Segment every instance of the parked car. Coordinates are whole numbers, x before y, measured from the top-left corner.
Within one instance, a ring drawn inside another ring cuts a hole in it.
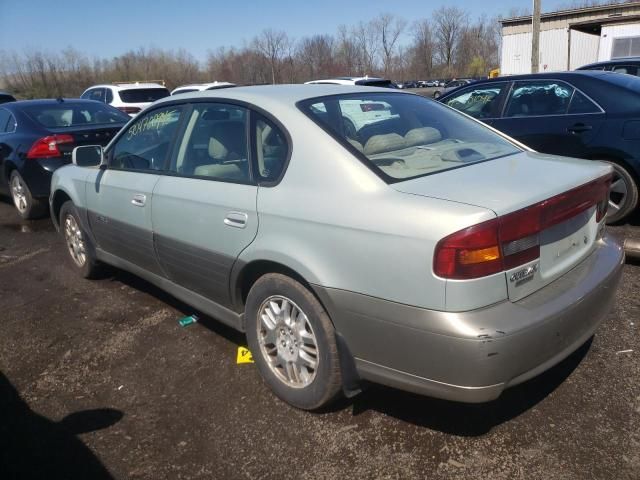
[[[324,84],[347,85],[370,86],[375,87],[394,88],[398,88],[398,86],[390,80],[381,78],[364,76],[366,77],[339,77],[321,80],[316,80],[305,82],[305,84]]]
[[[439,89],[433,92],[433,98],[437,99],[446,94],[456,89],[469,84],[473,82],[473,80],[467,79],[460,79],[456,80],[452,80],[446,83],[439,83]]]
[[[9,93],[4,91],[0,91],[0,104],[10,102],[16,101],[15,97]]]
[[[192,84],[180,86],[171,91],[171,95],[174,95],[184,93],[188,93],[198,91],[213,90],[217,89],[235,87],[236,84],[228,82],[220,82],[216,81],[214,82],[199,84]]]
[[[474,117],[500,130],[537,151],[586,159],[606,160],[614,167],[614,175],[610,197],[608,221],[612,223],[622,220],[635,210],[638,203],[638,190],[640,175],[640,112],[634,107],[640,100],[640,79],[630,76],[617,75],[610,72],[582,71],[514,76],[483,81],[441,97],[440,101]]]
[[[72,267],[85,278],[97,274],[101,262],[131,271],[226,324],[245,332],[259,372],[275,394],[296,407],[313,410],[327,404],[343,390],[355,394],[362,379],[446,399],[477,403],[494,399],[506,388],[529,379],[556,364],[590,338],[611,307],[624,260],[623,250],[603,228],[611,170],[610,165],[534,153],[454,110],[417,95],[372,87],[292,85],[236,88],[161,99],[125,127],[106,148],[86,146],[74,149],[75,164],[55,171],[52,181],[51,209],[53,221],[61,231]],[[388,103],[398,115],[345,133],[341,107],[356,100],[364,104]]]
[[[152,103],[157,100],[170,95],[169,90],[161,84],[154,82],[120,82],[122,83],[97,85],[89,88],[80,96],[84,99],[99,101],[110,105],[133,117]]]
[[[56,100],[34,100],[9,102],[0,105],[0,193],[8,194],[12,199],[17,210],[22,218],[28,219],[46,215],[48,208],[48,200],[52,172],[61,166],[71,162],[71,154],[74,146],[90,144],[106,145],[120,128],[129,120],[128,116],[110,106],[91,101],[74,99],[60,99]]]
[[[640,57],[628,57],[624,58],[620,58],[588,64],[578,68],[577,70],[598,70],[611,71],[616,73],[631,74],[629,75],[640,76]]]

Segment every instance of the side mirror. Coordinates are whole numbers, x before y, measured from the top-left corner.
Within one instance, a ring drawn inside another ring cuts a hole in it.
[[[90,167],[101,166],[104,161],[103,146],[95,145],[89,145],[87,146],[83,146],[75,147],[72,153],[72,164],[82,167]]]

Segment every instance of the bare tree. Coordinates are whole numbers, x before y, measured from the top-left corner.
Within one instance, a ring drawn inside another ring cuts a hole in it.
[[[400,36],[406,28],[406,20],[389,13],[385,13],[373,20],[371,25],[379,31],[376,36],[380,43],[380,47],[382,58],[383,67],[385,78],[390,76],[392,64],[398,40]]]
[[[437,50],[441,61],[447,70],[451,71],[454,60],[454,56],[461,34],[467,23],[467,16],[465,12],[456,7],[441,7],[433,13],[434,32],[437,44]]]
[[[412,28],[413,32],[413,43],[410,54],[412,61],[413,76],[416,78],[428,78],[432,76],[434,65],[435,45],[430,22],[425,19],[415,22]]]
[[[329,35],[315,35],[315,36],[303,38],[299,43],[297,53],[298,62],[304,71],[303,76],[305,80],[315,79],[330,76],[334,73],[333,69],[334,53],[334,46],[335,42],[333,37]]]
[[[290,43],[286,32],[282,31],[277,31],[270,29],[266,29],[255,39],[254,44],[258,51],[264,55],[269,60],[271,71],[271,83],[275,85],[277,77],[279,78],[280,63],[282,62],[284,55],[287,51]]]
[[[372,74],[376,69],[376,57],[378,49],[378,31],[373,21],[368,22],[360,22],[352,31],[352,35],[360,55],[358,59],[358,69],[361,75],[365,75]]]

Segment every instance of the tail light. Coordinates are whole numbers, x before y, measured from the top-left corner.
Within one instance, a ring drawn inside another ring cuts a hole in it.
[[[140,112],[141,110],[142,109],[138,107],[122,106],[117,108],[124,113],[129,114],[136,114]]]
[[[440,277],[450,279],[472,279],[490,275],[522,265],[539,257],[540,253],[539,235],[544,230],[565,221],[594,206],[596,207],[596,221],[600,222],[606,213],[611,175],[607,175],[591,182],[515,212],[466,228],[444,238],[436,245],[434,259],[434,273]]]
[[[62,154],[58,147],[61,144],[74,144],[74,138],[70,135],[62,134],[60,135],[52,135],[41,138],[35,141],[27,153],[27,158],[30,159],[61,157]]]

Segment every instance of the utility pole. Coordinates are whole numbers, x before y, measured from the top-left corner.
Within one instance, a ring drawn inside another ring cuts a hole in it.
[[[532,30],[532,43],[531,66],[531,73],[539,73],[539,49],[540,27],[541,4],[541,0],[533,0]]]

